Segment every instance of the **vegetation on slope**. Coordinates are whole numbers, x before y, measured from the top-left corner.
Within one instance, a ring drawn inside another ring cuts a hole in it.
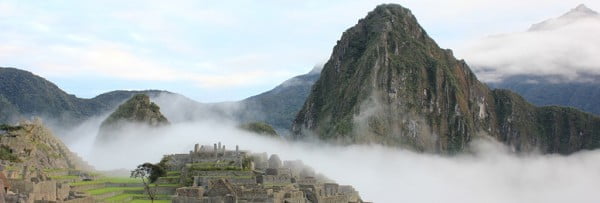
[[[499,82],[489,83],[491,87],[496,88],[509,89],[523,96],[527,101],[539,106],[565,106],[574,107],[584,111],[592,113],[596,115],[600,115],[600,105],[598,105],[598,101],[600,101],[600,86],[598,82],[600,80],[600,76],[590,76],[594,82],[585,81],[565,82],[558,82],[552,81],[552,77],[531,76],[525,75],[519,75],[506,78]]]
[[[45,127],[39,119],[32,121],[22,121],[18,126],[0,125],[0,159],[9,161],[7,165],[14,168],[20,168],[23,166],[29,166],[40,169],[53,168],[88,170],[92,168],[75,154],[70,151],[58,138],[54,136],[50,130]]]
[[[267,123],[259,122],[251,122],[253,123],[249,123],[241,125],[240,128],[257,134],[266,135],[276,137],[278,137],[278,135],[274,128],[268,124]]]

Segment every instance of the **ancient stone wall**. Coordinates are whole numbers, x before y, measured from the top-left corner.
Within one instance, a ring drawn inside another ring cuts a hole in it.
[[[202,203],[204,202],[202,197],[200,198],[192,197],[180,196],[176,196],[171,199],[171,202],[174,203]]]
[[[71,190],[70,186],[68,184],[58,183],[56,186],[56,190],[57,200],[61,200],[64,201],[68,199],[70,190]]]
[[[12,191],[16,193],[25,193],[27,194],[32,192],[33,190],[33,183],[29,182],[30,181],[18,180],[10,180],[11,188]]]
[[[340,193],[348,197],[350,202],[358,202],[360,199],[359,193],[353,187],[349,185],[340,185],[339,188],[338,187]]]
[[[291,184],[292,182],[292,177],[284,174],[285,175],[265,175],[259,176],[259,182],[266,185],[271,184]]]
[[[291,190],[287,191],[284,191],[283,197],[281,202],[296,203],[305,203],[306,201],[305,196],[303,192],[298,190]]]
[[[221,171],[217,170],[215,171],[191,171],[189,175],[192,176],[214,177],[226,177],[233,176],[231,177],[240,176],[252,176],[255,174],[251,171]]]
[[[339,185],[334,183],[325,183],[324,186],[325,196],[334,196],[338,194],[338,191]]]
[[[177,189],[176,187],[168,186],[159,186],[155,188],[155,194],[164,195],[171,195],[175,194],[176,189]]]
[[[44,181],[37,183],[33,183],[33,190],[30,194],[30,199],[35,200],[44,200],[55,201],[57,198],[57,189],[56,185],[57,185],[56,181]]]
[[[348,203],[349,201],[348,197],[343,195],[337,195],[339,196],[322,197],[321,198],[319,202],[320,203]]]

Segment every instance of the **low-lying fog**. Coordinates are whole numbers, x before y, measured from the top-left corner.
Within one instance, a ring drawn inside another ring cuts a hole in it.
[[[130,169],[144,162],[158,162],[164,154],[185,153],[192,149],[195,143],[210,144],[221,141],[228,149],[234,149],[235,145],[239,145],[241,149],[256,152],[278,153],[283,160],[292,160],[299,159],[319,172],[341,184],[353,185],[360,193],[364,200],[378,202],[471,202],[475,203],[492,202],[504,203],[509,202],[598,202],[597,192],[600,187],[600,151],[586,151],[568,156],[552,155],[515,155],[508,152],[501,144],[479,141],[472,145],[474,153],[450,157],[416,153],[409,151],[378,146],[336,146],[314,143],[293,143],[252,134],[235,129],[233,123],[204,121],[176,123],[158,130],[151,130],[140,127],[134,127],[127,132],[128,135],[116,141],[114,146],[94,149],[94,141],[101,118],[90,120],[63,137],[69,137],[66,142],[69,147],[98,169],[103,170],[125,168]]]

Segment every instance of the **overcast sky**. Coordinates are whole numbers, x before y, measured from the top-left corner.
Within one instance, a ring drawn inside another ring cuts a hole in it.
[[[161,89],[179,93],[202,102],[209,102],[238,100],[270,89],[288,78],[310,71],[314,66],[327,60],[333,47],[343,31],[352,26],[382,1],[321,1],[317,0],[289,1],[154,1],[150,0],[136,1],[0,1],[0,66],[25,69],[50,80],[69,93],[88,98],[107,91],[122,89]],[[474,40],[497,34],[525,31],[533,24],[551,18],[557,17],[582,3],[595,10],[600,10],[600,1],[594,0],[573,1],[569,0],[415,0],[411,1],[393,1],[411,9],[427,32],[444,48],[456,48]]]

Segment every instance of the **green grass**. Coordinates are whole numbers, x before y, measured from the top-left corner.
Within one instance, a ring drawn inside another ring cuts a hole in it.
[[[180,172],[178,171],[168,171],[167,174],[167,176],[180,176]]]
[[[4,166],[4,170],[6,171],[15,170],[19,170],[19,168],[15,166],[7,165],[8,166]]]
[[[106,187],[104,188],[96,189],[85,191],[91,195],[98,195],[112,192],[123,191],[142,191],[144,190],[143,187]]]
[[[178,187],[181,185],[177,184],[158,184],[159,187]],[[151,185],[154,186],[154,184]]]
[[[104,199],[105,202],[117,201],[121,201],[130,197],[136,196],[136,194],[122,194],[114,196]]]
[[[103,200],[104,202],[108,202],[121,201],[131,197],[133,199],[140,199],[147,198],[147,195],[143,194],[131,194],[123,193],[125,194],[120,194],[115,196],[104,199]]]
[[[89,181],[83,181],[71,183],[70,185],[73,186],[89,185],[105,183],[142,183],[141,179],[130,178],[116,177],[106,177],[108,178],[103,178],[95,180]]]
[[[69,169],[55,168],[46,168],[42,170],[47,173],[53,172],[57,172],[66,171]]]
[[[18,156],[12,153],[11,150],[8,146],[3,145],[1,146],[0,147],[0,159],[2,160],[6,160],[12,162],[21,162],[21,161]]]
[[[129,202],[149,202],[148,197],[147,195],[143,194],[121,194],[115,196],[104,199],[102,200],[105,202],[113,202],[122,201],[129,198],[132,198],[132,201]],[[169,195],[157,195],[156,198],[162,199],[160,200],[155,200],[155,202],[171,202],[171,201],[167,199],[171,199]]]
[[[64,180],[75,179],[79,179],[80,177],[81,176],[73,175],[68,175],[64,176],[51,176],[49,177],[55,180]]]
[[[130,203],[150,203],[153,201],[147,200],[135,199],[137,200],[130,201]],[[170,200],[154,200],[154,203],[169,203],[172,201]]]

